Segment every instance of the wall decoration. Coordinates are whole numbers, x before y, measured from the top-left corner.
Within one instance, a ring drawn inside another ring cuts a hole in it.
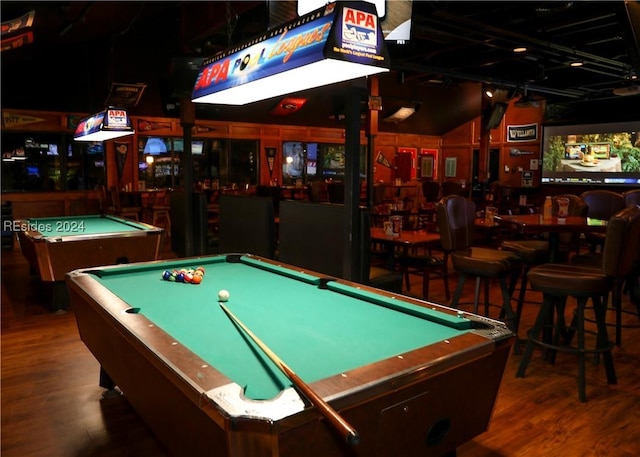
[[[445,177],[456,177],[457,158],[453,157],[449,157],[445,159]]]
[[[522,125],[511,125],[507,126],[507,142],[517,142],[536,141],[538,138],[538,123]]]
[[[388,168],[392,168],[392,165],[382,152],[378,152],[378,154],[376,158],[376,162]]]
[[[437,160],[438,150],[429,148],[421,148],[420,151],[418,166],[419,172],[419,178],[428,178],[437,179]]]
[[[119,181],[122,179],[124,167],[126,160],[128,152],[129,146],[128,142],[122,142],[114,141],[115,148],[116,152],[117,172]]]
[[[433,174],[434,168],[434,157],[430,155],[425,155],[420,157],[420,178],[432,178],[434,173]]]
[[[265,148],[269,173],[270,177],[272,174],[273,170],[275,161],[276,153],[276,148]]]
[[[532,151],[525,151],[515,148],[511,148],[510,151],[510,156],[519,156],[528,155],[532,155],[535,153]]]

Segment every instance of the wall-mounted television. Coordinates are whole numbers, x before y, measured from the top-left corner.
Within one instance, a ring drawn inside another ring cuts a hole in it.
[[[633,186],[640,185],[640,121],[592,124],[557,125],[542,126],[542,165],[541,180],[542,184],[613,186]]]

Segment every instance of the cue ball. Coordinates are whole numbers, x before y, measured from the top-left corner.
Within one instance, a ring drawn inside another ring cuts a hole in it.
[[[224,302],[228,301],[228,300],[230,296],[229,292],[226,290],[220,290],[218,293],[218,300]]]

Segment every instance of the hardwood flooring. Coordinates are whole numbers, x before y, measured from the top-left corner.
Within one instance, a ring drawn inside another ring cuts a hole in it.
[[[166,453],[129,405],[125,397],[102,398],[103,391],[98,385],[98,363],[80,340],[72,312],[52,313],[49,307],[51,290],[31,275],[19,249],[2,251],[1,367],[1,455],[5,457],[167,457]],[[624,328],[622,345],[613,352],[619,384],[607,386],[603,364],[587,364],[587,403],[579,403],[577,395],[577,367],[575,355],[559,354],[554,365],[543,360],[539,351],[535,353],[525,378],[515,378],[521,355],[512,354],[505,373],[489,430],[458,449],[458,457],[540,457],[569,456],[628,457],[640,455],[640,328]],[[537,309],[536,304],[527,304],[521,325],[521,338],[531,325]],[[431,285],[431,300],[445,302],[441,279],[433,279]],[[468,389],[459,394],[469,397],[469,408],[473,408],[473,397],[482,394],[474,389],[474,379],[468,379]],[[421,290],[421,278],[414,276],[411,283],[411,293],[418,294]],[[637,325],[640,321],[637,316],[625,315],[626,323]],[[473,283],[464,290],[467,297],[472,297]],[[625,295],[625,309],[635,309]],[[539,300],[535,293],[528,293],[529,300]],[[498,288],[492,288],[491,295],[498,298]],[[174,256],[167,248],[165,257]],[[452,289],[455,284],[455,276],[451,278]]]

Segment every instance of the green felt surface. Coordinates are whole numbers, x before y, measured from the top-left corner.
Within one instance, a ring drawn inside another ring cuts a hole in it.
[[[217,298],[218,290],[225,289],[230,292],[230,299],[226,304],[231,311],[306,382],[311,382],[459,335],[467,330],[468,320],[390,299],[376,299],[377,294],[363,293],[353,287],[343,288],[339,287],[319,288],[319,278],[277,267],[262,267],[251,259],[237,263],[225,262],[224,256],[201,259],[160,262],[151,267],[131,265],[101,271],[98,279],[102,284],[214,367],[245,388],[245,396],[256,399],[269,399],[291,384],[286,378],[229,318],[220,307]],[[163,270],[203,266],[206,270],[203,282],[197,285],[166,281],[161,278]]]
[[[132,221],[111,216],[91,215],[83,216],[56,217],[40,218],[32,218],[27,220],[30,229],[38,231],[42,236],[49,237],[56,237],[80,235],[90,235],[112,233],[136,231],[147,228],[143,225]]]

